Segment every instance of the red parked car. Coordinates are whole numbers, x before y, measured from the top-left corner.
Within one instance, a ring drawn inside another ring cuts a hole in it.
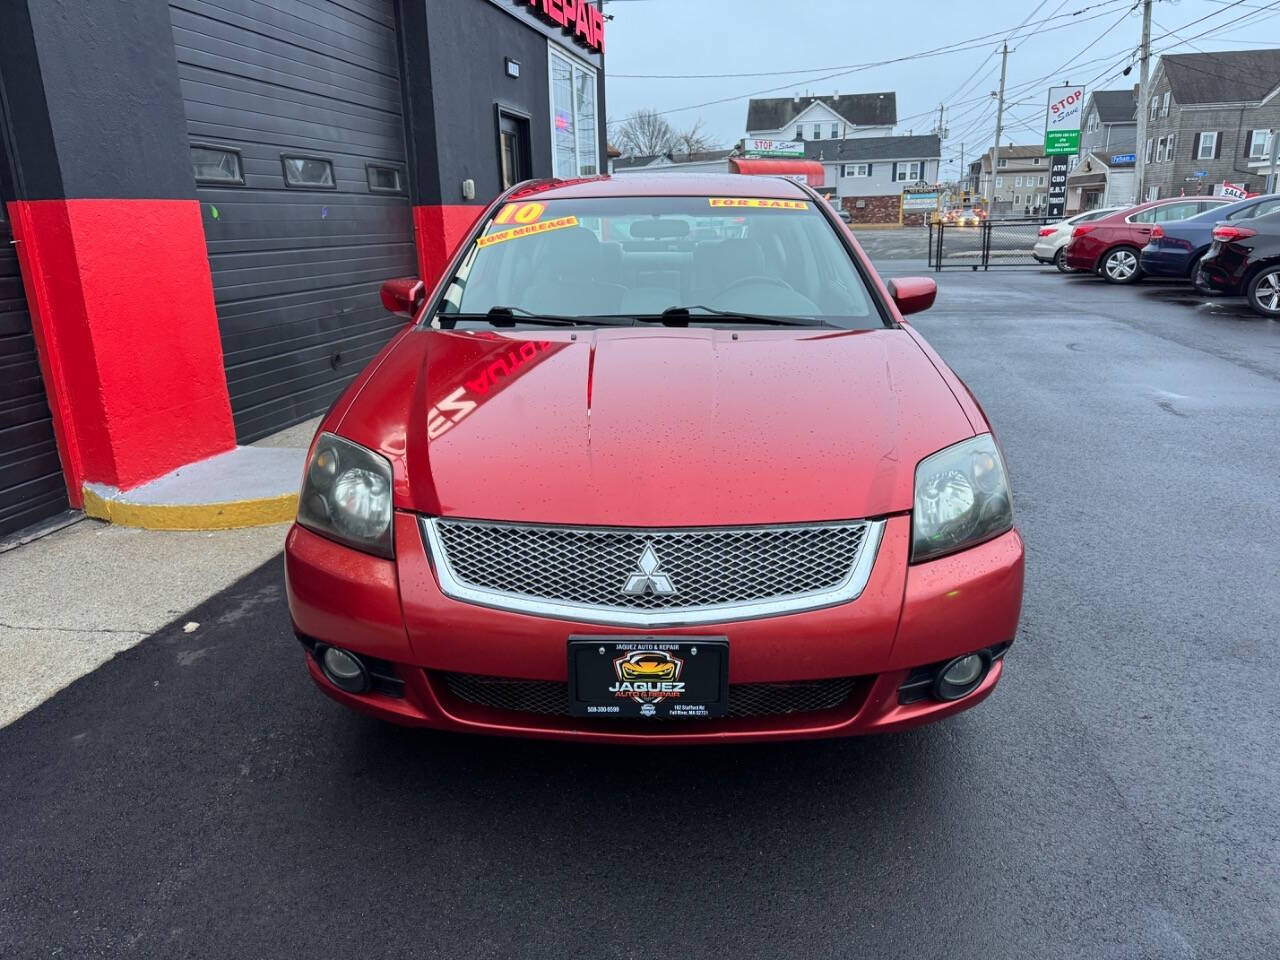
[[[1063,256],[1067,265],[1074,270],[1099,273],[1111,283],[1131,283],[1141,280],[1140,251],[1149,242],[1153,224],[1188,218],[1211,208],[1229,203],[1230,199],[1217,197],[1197,197],[1157,200],[1124,209],[1097,220],[1076,225]]]
[[[328,412],[310,448],[297,520],[285,544],[288,602],[311,676],[326,694],[345,705],[394,722],[460,731],[612,742],[686,743],[829,736],[901,729],[977,705],[995,688],[1017,627],[1023,584],[1023,545],[1014,523],[1003,458],[982,410],[965,386],[902,316],[930,307],[937,292],[931,279],[880,280],[850,232],[814,191],[788,180],[734,175],[660,175],[526,183],[501,196],[481,217],[431,292],[414,279],[387,283],[383,301],[411,319]]]

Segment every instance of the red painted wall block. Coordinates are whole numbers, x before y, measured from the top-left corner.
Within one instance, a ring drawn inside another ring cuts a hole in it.
[[[22,272],[69,489],[76,503],[84,481],[97,481],[128,489],[189,463],[234,448],[235,440],[199,204],[194,200],[72,200],[15,201],[9,205]]]
[[[413,207],[420,275],[429,290],[434,287],[465,235],[485,209],[484,205],[425,205]]]

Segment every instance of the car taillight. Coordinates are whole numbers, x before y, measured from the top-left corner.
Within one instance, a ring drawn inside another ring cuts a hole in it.
[[[1039,236],[1044,237],[1051,236],[1055,232],[1056,228],[1052,226],[1047,226],[1045,227],[1041,227],[1039,231]]]
[[[1150,233],[1150,239],[1162,239],[1165,235],[1163,229],[1158,225],[1154,225]]]
[[[1215,240],[1226,242],[1230,242],[1250,237],[1256,236],[1257,232],[1250,228],[1225,224],[1214,227],[1212,235]]]
[[[1077,238],[1085,235],[1093,230],[1095,226],[1088,224],[1077,225],[1073,230],[1072,235],[1073,238]]]

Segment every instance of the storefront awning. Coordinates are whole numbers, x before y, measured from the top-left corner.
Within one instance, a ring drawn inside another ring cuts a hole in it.
[[[749,175],[782,176],[801,181],[815,188],[824,186],[824,166],[817,161],[798,159],[729,157],[730,172]]]
[[[1094,173],[1068,177],[1067,183],[1069,187],[1076,188],[1087,186],[1102,185],[1106,183],[1106,173]]]

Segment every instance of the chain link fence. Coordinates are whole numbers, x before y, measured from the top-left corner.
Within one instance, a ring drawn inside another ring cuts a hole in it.
[[[1039,237],[1040,227],[1058,222],[1060,218],[1041,217],[993,218],[974,226],[965,226],[940,222],[929,224],[929,264],[936,272],[949,267],[968,267],[973,270],[986,270],[992,267],[1043,266],[1033,255],[1033,248]]]

